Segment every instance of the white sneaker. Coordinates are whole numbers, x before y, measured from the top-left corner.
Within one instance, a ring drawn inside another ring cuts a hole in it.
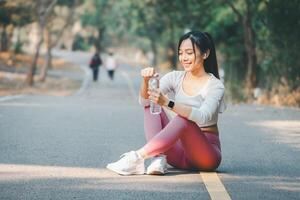
[[[121,157],[121,159],[116,162],[108,164],[106,167],[106,168],[111,170],[121,175],[140,175],[145,173],[144,159],[142,159],[135,151],[132,151],[125,153],[119,157]]]
[[[147,174],[150,175],[163,175],[167,173],[168,173],[167,166],[166,156],[164,155],[160,155],[158,156],[153,158],[153,159],[151,163],[147,168]]]

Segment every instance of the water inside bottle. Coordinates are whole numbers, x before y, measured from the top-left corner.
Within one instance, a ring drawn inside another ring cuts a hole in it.
[[[161,106],[157,104],[153,103],[155,102],[150,101],[150,113],[153,114],[160,114],[161,112]],[[159,83],[158,78],[159,77],[155,76],[149,80],[149,86],[152,90],[153,89],[159,88]]]
[[[153,103],[155,102],[150,101],[150,113],[153,114],[160,114],[161,112],[161,106],[157,104]]]

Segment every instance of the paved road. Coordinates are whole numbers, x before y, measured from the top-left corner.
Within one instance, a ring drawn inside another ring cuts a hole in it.
[[[139,82],[138,74],[140,69],[122,66],[116,75],[116,81],[110,82],[103,70],[100,71],[100,81],[96,83],[90,82],[91,76],[87,70],[87,79],[79,92],[70,97],[30,96],[0,101],[0,199],[155,199],[211,199],[199,173],[191,173],[174,170],[168,176],[133,176],[129,177],[119,176],[105,169],[107,163],[116,160],[121,153],[138,148],[144,144],[142,110],[138,105],[136,96]],[[227,112],[220,116],[220,124],[222,147],[224,159],[217,173],[231,198],[235,200],[246,199],[300,199],[300,111],[296,109],[278,109],[267,107],[248,105],[230,105]],[[60,53],[65,59],[69,59],[78,64],[84,69],[90,55],[80,53],[74,54]]]

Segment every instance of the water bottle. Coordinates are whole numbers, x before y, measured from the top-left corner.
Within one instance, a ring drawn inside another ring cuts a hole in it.
[[[149,89],[155,89],[159,88],[159,85],[158,74],[155,74],[151,79],[150,77],[149,83],[148,85]],[[153,114],[160,114],[161,112],[161,106],[155,103],[150,100],[150,113]]]

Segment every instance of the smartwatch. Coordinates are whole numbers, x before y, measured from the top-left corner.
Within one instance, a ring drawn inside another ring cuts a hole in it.
[[[173,109],[175,104],[174,101],[170,100],[167,106],[169,107],[167,108]]]

